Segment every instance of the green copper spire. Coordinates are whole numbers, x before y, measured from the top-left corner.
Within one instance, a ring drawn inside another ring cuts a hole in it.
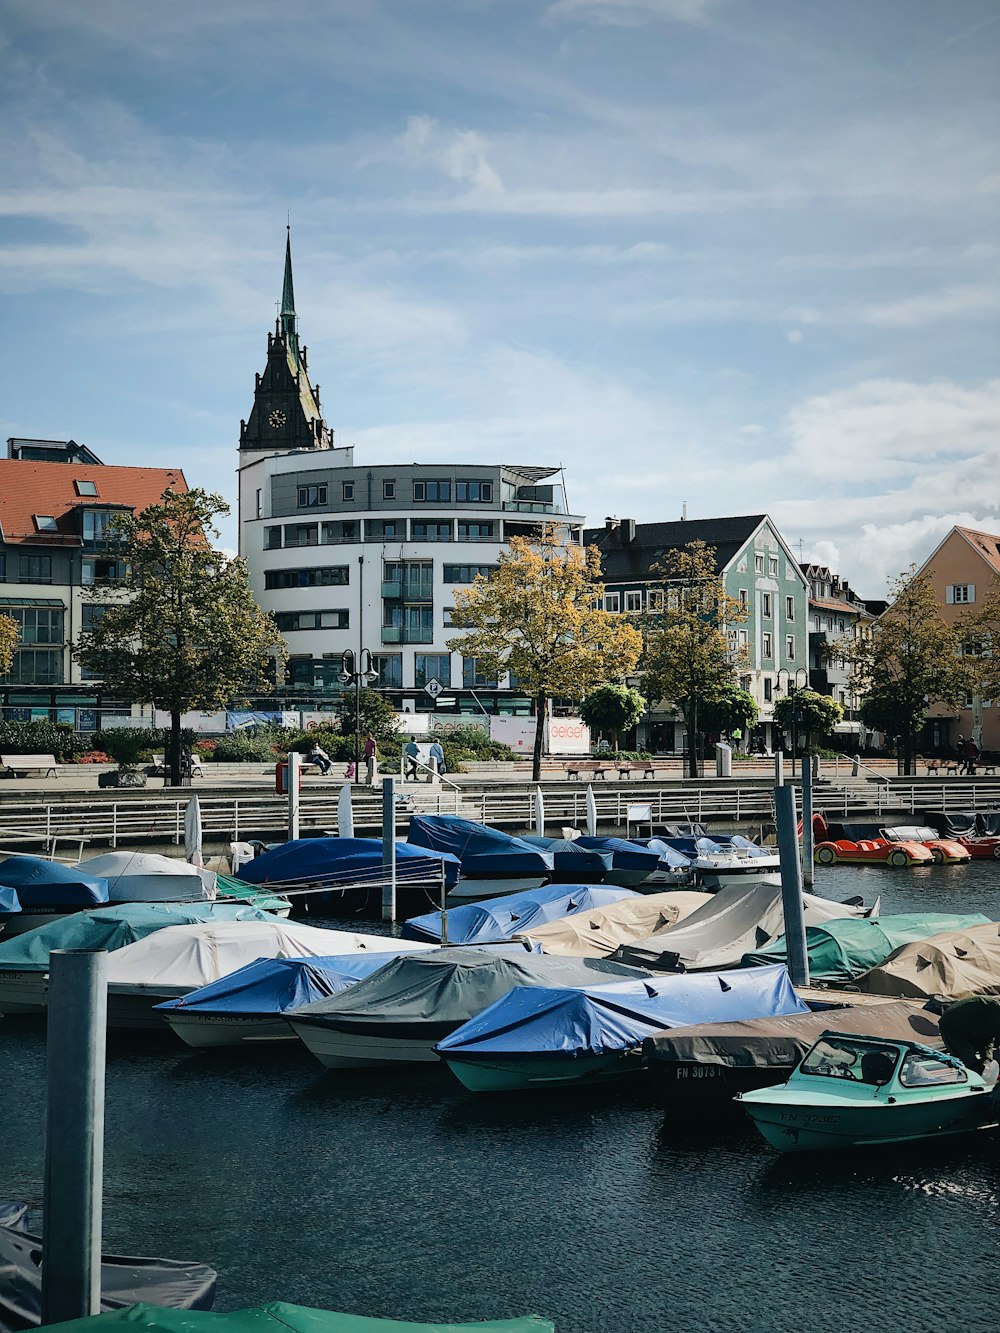
[[[286,344],[293,354],[296,364],[299,360],[299,352],[297,336],[297,323],[295,310],[290,241],[290,224],[286,229],[286,249],[283,288],[280,317],[281,328],[286,340]]]

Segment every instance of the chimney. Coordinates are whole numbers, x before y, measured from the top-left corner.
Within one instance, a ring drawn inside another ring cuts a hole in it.
[[[686,501],[682,503],[682,508],[681,521],[687,521],[687,503]]]

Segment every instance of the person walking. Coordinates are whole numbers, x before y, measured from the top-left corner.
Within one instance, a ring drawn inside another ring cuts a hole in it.
[[[435,739],[430,746],[429,751],[429,757],[432,762],[439,777],[446,774],[447,768],[444,750],[439,740]]]
[[[415,740],[411,737],[404,747],[404,781],[411,779],[415,780],[417,776],[417,760],[419,757],[419,749]]]
[[[980,752],[979,746],[972,736],[965,743],[964,749],[965,763],[964,772],[971,776],[976,776],[976,767]]]
[[[376,740],[373,735],[369,732],[366,737],[364,745],[363,754],[366,764],[366,782],[369,787],[374,786],[377,757],[378,753]]]

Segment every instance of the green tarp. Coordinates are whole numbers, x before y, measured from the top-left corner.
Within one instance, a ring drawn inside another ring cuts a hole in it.
[[[947,931],[964,930],[971,926],[985,924],[990,919],[981,914],[966,915],[920,913],[881,916],[875,919],[838,919],[806,928],[806,943],[811,982],[843,983],[848,982],[884,962],[892,952],[904,945]],[[781,937],[765,948],[743,956],[743,967],[787,962],[785,936]]]
[[[161,1333],[284,1333],[383,1333],[538,1333],[555,1333],[555,1326],[549,1321],[532,1315],[506,1320],[455,1324],[406,1322],[339,1313],[279,1302],[272,1302],[251,1308],[227,1313],[166,1309],[140,1303],[122,1310],[49,1326],[54,1329],[84,1333],[133,1329]]]

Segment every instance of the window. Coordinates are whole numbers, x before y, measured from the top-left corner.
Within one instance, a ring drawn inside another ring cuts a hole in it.
[[[373,668],[378,674],[378,687],[382,689],[392,688],[397,689],[402,689],[402,654],[380,654],[373,656]]]
[[[786,619],[792,622],[795,618],[795,597],[790,595],[785,597],[785,607]]]
[[[745,629],[739,629],[737,632],[737,640],[738,648],[744,652],[748,651],[749,642],[748,631]]]
[[[322,544],[352,544],[359,541],[359,523],[355,519],[346,521],[326,522],[322,524]]]
[[[297,499],[298,507],[318,507],[327,505],[327,486],[323,484],[308,484],[299,486],[297,490]]]
[[[904,1058],[899,1077],[900,1084],[906,1087],[951,1084],[959,1084],[967,1082],[967,1073],[954,1062],[930,1053],[911,1051]]]
[[[319,528],[317,523],[310,524],[286,525],[284,531],[284,544],[286,548],[318,545],[319,539]]]
[[[98,496],[97,484],[92,480],[88,480],[74,479],[74,485],[77,496]]]
[[[255,507],[255,514],[259,519],[263,514],[263,492],[261,488],[256,488]]]
[[[451,502],[451,480],[425,480],[413,482],[413,501],[442,501]]]
[[[429,605],[408,605],[398,601],[383,600],[382,643],[432,643],[434,635],[433,618],[433,607]]]
[[[458,521],[458,540],[463,541],[479,541],[494,540],[494,524],[490,522],[474,522]]]
[[[770,703],[773,698],[773,680],[769,677],[765,677],[763,681],[763,695],[765,703]]]
[[[949,585],[946,589],[946,603],[951,604],[972,604],[976,601],[975,585],[965,584],[961,585]]]
[[[787,635],[785,641],[785,652],[787,660],[794,660],[795,656],[795,639],[794,635]]]
[[[445,607],[443,610],[443,626],[446,628],[453,627],[453,623],[454,607]]]
[[[755,554],[754,559],[755,572],[762,574],[764,573],[764,554]]]
[[[6,581],[6,553],[0,550],[0,582]]]
[[[85,603],[81,608],[81,628],[83,632],[91,632],[107,610],[106,606],[92,603]]]
[[[485,503],[492,502],[493,492],[492,481],[476,480],[456,481],[456,500],[460,502]]]
[[[85,509],[83,515],[82,531],[85,544],[90,545],[103,545],[116,538],[120,539],[120,535],[110,530],[111,521],[119,511],[95,509]]]
[[[625,593],[625,611],[631,613],[638,613],[642,611],[642,591],[630,591]]]
[[[51,515],[34,515],[34,521],[36,528],[39,532],[58,532],[58,526],[55,517]]]
[[[312,567],[265,571],[265,590],[323,586],[346,586],[349,582],[349,566],[336,566],[332,567]]]
[[[52,582],[52,555],[33,555],[19,554],[19,581],[23,583],[41,583],[48,584]]]
[[[432,679],[437,679],[443,686],[450,687],[451,658],[449,654],[434,655],[424,654],[416,654],[414,660],[414,687],[423,688]]]
[[[286,668],[286,685],[292,689],[308,691],[314,693],[331,694],[340,691],[340,679],[342,671],[342,664],[339,658],[332,660],[315,659],[309,655],[289,658]]]
[[[63,651],[59,649],[44,649],[24,647],[15,652],[11,670],[4,679],[10,684],[39,685],[61,684],[63,680]]]
[[[365,520],[366,538],[373,541],[403,540],[405,535],[405,520],[394,518],[381,520]]]
[[[410,561],[385,561],[383,567],[383,579],[382,594],[384,598],[411,601],[431,601],[433,597],[433,563],[429,561],[424,562]]]
[[[647,595],[647,607],[650,612],[661,613],[663,610],[663,592],[659,589],[651,589]]]
[[[765,618],[770,618],[772,613],[771,600],[771,593],[762,593],[762,616]]]
[[[382,486],[382,493],[383,499],[395,499],[396,493],[396,483],[394,479],[383,479]]]
[[[768,561],[768,571],[771,576],[778,576],[778,558],[775,556],[769,556]]]
[[[772,634],[766,631],[762,636],[762,656],[765,658],[773,658],[773,653]]]
[[[342,484],[342,500],[346,502],[353,501],[355,497],[355,483],[352,481],[344,481]]]
[[[747,611],[749,608],[749,597],[748,590],[740,588],[738,591],[739,604],[741,611]]]
[[[453,540],[453,531],[451,522],[433,523],[414,520],[411,524],[411,539],[415,541],[438,542],[449,542]]]
[[[19,631],[19,644],[24,645],[43,645],[60,644],[64,641],[63,630],[64,612],[62,608],[23,607],[10,607],[0,605],[0,613],[12,619],[17,623]]]
[[[107,557],[85,556],[82,562],[82,582],[84,586],[91,586],[103,584],[118,584],[124,582],[129,574],[125,561]]]
[[[606,592],[604,598],[604,609],[608,612],[619,612],[621,608],[620,604],[621,600],[619,592]]]
[[[443,582],[453,584],[472,584],[478,575],[488,579],[495,570],[496,566],[490,565],[470,565],[444,564],[443,569]]]
[[[467,689],[490,688],[497,688],[497,677],[480,670],[477,659],[463,657],[463,687]]]
[[[282,545],[282,528],[278,526],[264,528],[264,544],[263,549],[267,550],[276,549],[281,549]]]
[[[349,612],[345,610],[320,610],[314,611],[279,612],[275,614],[275,620],[278,628],[282,633],[303,630],[328,629],[345,629],[349,627]]]

